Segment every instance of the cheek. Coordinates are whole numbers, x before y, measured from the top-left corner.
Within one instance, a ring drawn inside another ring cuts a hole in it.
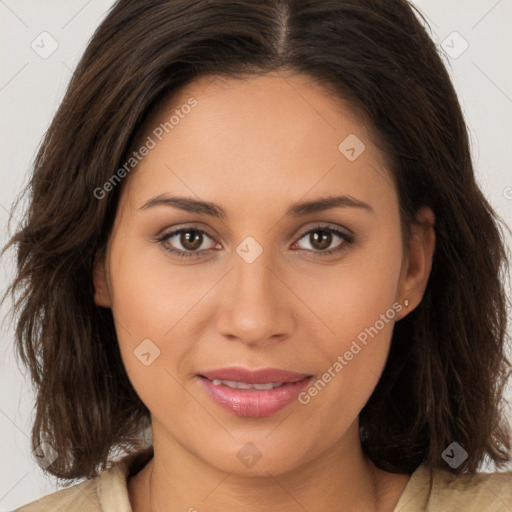
[[[381,241],[356,252],[326,278],[312,280],[297,292],[308,298],[308,304],[314,304],[315,312],[326,328],[323,336],[317,336],[316,347],[320,382],[308,389],[304,401],[326,411],[338,411],[337,421],[342,422],[356,417],[376,386],[387,359],[395,318],[403,306],[395,300],[401,266],[401,243],[399,235],[387,234]]]
[[[181,335],[179,343],[171,343],[173,338],[179,335],[182,320],[204,292],[198,289],[190,275],[185,280],[185,274],[177,272],[170,272],[170,266],[161,263],[165,258],[154,259],[144,248],[136,249],[136,242],[131,243],[128,237],[119,236],[112,246],[110,265],[110,275],[112,290],[112,309],[116,324],[116,330],[123,362],[133,386],[145,404],[150,404],[155,397],[161,395],[173,398],[169,393],[174,383],[172,376],[176,375],[176,367],[191,349],[187,336]]]
[[[303,297],[315,314],[327,328],[327,339],[338,340],[327,345],[341,350],[347,342],[355,337],[366,328],[374,325],[387,312],[387,320],[394,319],[399,305],[395,304],[401,268],[401,242],[399,234],[393,233],[383,234],[381,239],[366,243],[350,252],[336,266],[319,268],[303,274],[294,284],[294,290],[299,297]]]
[[[131,240],[120,235],[118,242],[112,245],[110,268],[110,275],[113,291],[112,308],[116,317],[134,341],[141,337],[152,337],[162,339],[199,299],[203,293],[201,282],[197,280],[197,272],[170,264],[163,252],[157,251],[153,244],[146,241]]]

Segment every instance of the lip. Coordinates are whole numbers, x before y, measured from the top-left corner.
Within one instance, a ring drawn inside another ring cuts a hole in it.
[[[295,401],[302,390],[312,380],[313,376],[274,368],[268,368],[253,371],[238,367],[234,367],[202,372],[198,377],[203,389],[214,402],[225,410],[235,415],[245,417],[263,417],[272,415],[283,409]],[[271,390],[241,389],[235,389],[223,384],[213,384],[212,379],[237,381],[251,384],[282,383],[284,384]]]

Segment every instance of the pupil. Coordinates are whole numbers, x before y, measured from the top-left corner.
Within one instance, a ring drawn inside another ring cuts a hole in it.
[[[202,242],[202,233],[194,231],[181,232],[181,238],[180,243],[188,250],[192,250],[196,249],[200,247]]]
[[[322,250],[327,248],[330,246],[332,235],[329,231],[323,231],[319,230],[311,234],[311,241],[313,246],[318,249]],[[319,233],[322,235],[318,236],[318,234]]]

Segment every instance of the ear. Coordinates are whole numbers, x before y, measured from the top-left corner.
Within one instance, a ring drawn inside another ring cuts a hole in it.
[[[419,211],[416,218],[418,224],[412,224],[408,248],[402,267],[399,285],[397,293],[397,301],[404,307],[397,313],[396,318],[398,320],[404,317],[419,305],[423,297],[428,281],[430,275],[435,247],[435,233],[434,228],[435,220],[435,216],[432,210],[428,207],[422,207]],[[408,299],[408,306],[405,306],[404,300]]]
[[[110,294],[107,283],[107,276],[105,264],[105,258],[103,257],[97,259],[93,271],[93,280],[95,291],[94,299],[95,303],[99,306],[106,307],[111,307],[111,299]]]

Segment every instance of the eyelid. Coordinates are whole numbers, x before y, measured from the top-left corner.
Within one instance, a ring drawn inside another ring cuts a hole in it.
[[[316,223],[311,227],[306,228],[297,235],[300,238],[312,231],[317,230],[330,230],[342,232],[344,236],[351,237],[355,237],[355,233],[349,229],[343,226],[337,225],[330,225],[329,223],[321,222],[321,221]]]

